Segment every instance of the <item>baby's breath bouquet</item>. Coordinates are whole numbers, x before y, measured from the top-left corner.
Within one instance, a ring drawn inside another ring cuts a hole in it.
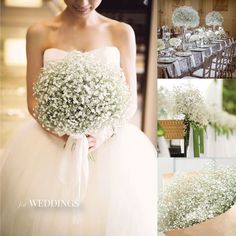
[[[215,27],[214,28],[214,30],[216,26],[221,26],[223,24],[224,20],[223,15],[222,17],[221,13],[214,11],[209,12],[206,16],[206,20],[205,18],[206,24],[206,25],[211,26]]]
[[[95,135],[104,130],[106,131],[121,125],[128,119],[128,110],[130,102],[130,92],[126,83],[124,75],[120,68],[98,62],[92,54],[76,51],[72,51],[63,58],[55,61],[49,62],[40,72],[39,77],[34,85],[34,95],[36,100],[36,104],[34,114],[41,125],[46,129],[60,136],[66,134],[69,136],[63,150],[59,167],[58,178],[65,186],[69,186],[73,190],[74,198],[80,202],[85,198],[87,191],[89,171],[89,157],[91,157],[88,152],[89,146],[86,135],[91,134]]]
[[[191,42],[195,42],[200,41],[200,36],[197,34],[193,34],[195,35],[191,35],[189,41]]]
[[[208,167],[196,173],[189,175],[182,173],[176,174],[164,189],[159,201],[159,231],[167,232],[172,230],[186,228],[213,218],[226,212],[236,203],[236,166],[232,167],[219,167],[217,170],[212,167]]]
[[[199,24],[199,16],[198,12],[191,7],[187,6],[181,6],[183,7],[176,8],[173,13],[172,17],[172,21],[174,25],[174,26],[178,27],[193,28],[197,27]]]
[[[173,91],[173,100],[174,102],[173,107],[173,111],[174,115],[184,115],[184,121],[187,128],[186,131],[186,141],[188,141],[189,132],[190,126],[193,130],[193,139],[194,153],[194,157],[199,157],[200,153],[204,153],[204,136],[205,130],[209,122],[207,114],[208,114],[206,105],[203,98],[198,89],[190,87],[175,87]]]
[[[182,41],[180,38],[172,38],[169,40],[169,44],[175,48],[179,47],[181,45]]]
[[[84,54],[77,51],[73,51],[64,58],[60,60],[51,62],[42,69],[34,86],[34,95],[36,100],[35,115],[40,123],[47,129],[59,135],[75,135],[86,134],[106,127],[120,125],[125,119],[130,99],[130,95],[128,87],[125,82],[124,74],[120,69],[108,68],[110,66],[97,62],[91,54]]]

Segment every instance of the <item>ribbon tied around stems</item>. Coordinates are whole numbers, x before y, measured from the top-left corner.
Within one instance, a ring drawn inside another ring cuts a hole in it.
[[[62,157],[61,158],[61,162],[59,168],[59,179],[63,184],[67,186],[69,192],[71,188],[71,194],[70,197],[74,198],[69,200],[76,200],[80,206],[86,195],[87,191],[88,180],[89,174],[89,168],[88,151],[89,147],[87,138],[85,134],[79,135],[70,135],[68,138],[64,148]]]

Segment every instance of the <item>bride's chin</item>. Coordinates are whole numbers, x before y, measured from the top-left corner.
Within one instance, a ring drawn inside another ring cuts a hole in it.
[[[78,16],[82,17],[86,17],[91,13],[93,9],[91,8],[89,8],[85,10],[80,10],[75,7],[71,7],[71,9],[75,15],[76,14]]]

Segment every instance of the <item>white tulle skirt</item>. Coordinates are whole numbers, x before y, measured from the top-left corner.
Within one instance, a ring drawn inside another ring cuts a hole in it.
[[[58,177],[61,158],[64,147],[64,142],[46,132],[33,120],[21,129],[5,150],[1,158],[1,235],[6,236],[129,236],[157,236],[157,231],[156,227],[157,217],[157,161],[155,149],[145,135],[133,125],[127,125],[120,129],[117,134],[100,146],[93,154],[95,160],[89,160],[89,177],[87,194],[81,205],[77,208],[71,202],[70,206],[61,206],[62,202],[73,201],[73,187],[61,183]],[[50,207],[45,207],[45,203],[51,202]],[[60,202],[60,207],[55,206],[56,202]],[[34,202],[38,202],[35,208]]]

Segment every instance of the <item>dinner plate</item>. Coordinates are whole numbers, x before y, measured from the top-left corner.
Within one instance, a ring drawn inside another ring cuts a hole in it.
[[[197,52],[205,51],[207,49],[205,48],[197,48],[193,49],[190,49],[190,51],[194,51]]]
[[[208,48],[212,46],[210,45],[204,45],[200,46],[200,48]]]
[[[181,57],[188,57],[192,55],[192,53],[190,52],[176,52],[175,55]]]
[[[161,63],[172,63],[176,61],[176,58],[166,57],[161,57],[163,58],[158,58],[158,61],[156,62]]]

